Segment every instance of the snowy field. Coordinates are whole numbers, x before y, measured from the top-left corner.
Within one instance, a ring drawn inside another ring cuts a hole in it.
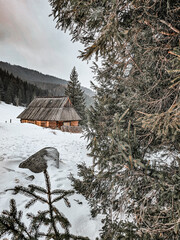
[[[75,177],[77,174],[77,169],[76,164],[86,161],[87,165],[91,164],[92,159],[88,157],[86,148],[87,142],[83,139],[81,134],[64,133],[58,130],[47,129],[31,124],[23,123],[22,125],[16,117],[23,111],[23,107],[17,107],[0,102],[0,106],[0,183],[0,212],[5,209],[9,209],[9,199],[14,198],[17,202],[18,210],[23,210],[23,208],[28,199],[22,195],[12,195],[11,191],[5,192],[6,189],[12,188],[18,185],[28,186],[30,184],[35,184],[41,186],[45,186],[43,173],[35,174],[26,169],[21,169],[18,167],[20,163],[36,152],[45,147],[56,147],[60,154],[60,167],[58,170],[53,163],[48,163],[48,170],[51,180],[52,189],[57,188],[67,190],[71,189],[71,184],[68,177],[71,172]],[[82,196],[76,194],[70,197],[71,204],[71,208],[67,208],[65,204],[60,202],[58,206],[60,210],[70,221],[72,225],[70,232],[77,235],[87,236],[93,240],[98,236],[101,227],[100,218],[92,219],[90,215],[89,206]],[[27,211],[36,212],[38,208],[43,209],[43,205],[34,205]],[[27,177],[34,174],[34,179],[30,181]],[[76,200],[82,201],[83,205],[79,205]],[[22,216],[26,219],[24,215]]]

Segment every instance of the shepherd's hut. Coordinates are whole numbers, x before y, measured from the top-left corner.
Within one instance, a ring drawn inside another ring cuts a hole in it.
[[[79,127],[79,122],[81,119],[80,117],[75,110],[69,98],[70,97],[57,97],[51,98],[47,97],[49,98],[37,98],[32,101],[28,106],[17,118],[20,118],[21,123],[31,123],[35,124],[39,126],[55,129],[61,129],[62,131],[79,132],[78,125]]]

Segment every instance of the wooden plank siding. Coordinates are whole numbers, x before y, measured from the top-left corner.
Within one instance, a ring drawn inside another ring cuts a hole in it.
[[[56,121],[49,121],[49,128],[56,129],[57,127]]]
[[[77,121],[71,121],[71,126],[78,126],[79,124],[79,122]]]
[[[21,122],[22,123],[30,123],[35,124],[42,127],[56,129],[61,129],[62,126],[78,126],[79,124],[79,122],[77,121],[66,122],[58,121],[35,121],[22,119]]]

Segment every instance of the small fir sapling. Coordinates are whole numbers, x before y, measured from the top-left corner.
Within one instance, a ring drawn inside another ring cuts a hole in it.
[[[64,215],[54,204],[59,201],[64,200],[67,207],[71,207],[70,200],[69,202],[68,197],[72,195],[75,191],[69,190],[68,191],[59,189],[52,190],[49,175],[47,171],[47,164],[42,164],[40,159],[38,171],[39,173],[43,172],[46,184],[46,188],[31,184],[27,187],[20,186],[16,186],[15,188],[6,190],[8,191],[12,190],[14,194],[21,194],[31,198],[26,204],[25,208],[29,209],[33,205],[38,202],[45,204],[48,206],[47,210],[40,210],[35,214],[31,213],[27,213],[27,217],[30,221],[28,227],[22,220],[23,212],[17,210],[16,201],[13,199],[10,200],[10,210],[4,210],[0,216],[0,237],[3,237],[5,235],[10,235],[12,239],[32,240],[36,240],[41,238],[46,239],[65,240],[72,239],[87,240],[90,238],[80,236],[76,236],[70,233],[69,229],[71,225],[68,219]],[[21,163],[19,167],[27,168],[36,173],[37,173],[37,169],[34,170],[32,166],[34,163],[31,158],[28,164],[27,160]],[[45,232],[41,230],[42,225],[46,226],[47,231]],[[62,233],[58,230],[60,225],[64,232]],[[34,158],[35,160],[37,165],[37,159]]]

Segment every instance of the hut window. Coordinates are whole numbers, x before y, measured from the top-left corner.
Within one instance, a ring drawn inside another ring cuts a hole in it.
[[[63,125],[66,126],[70,126],[70,122],[64,122]]]

